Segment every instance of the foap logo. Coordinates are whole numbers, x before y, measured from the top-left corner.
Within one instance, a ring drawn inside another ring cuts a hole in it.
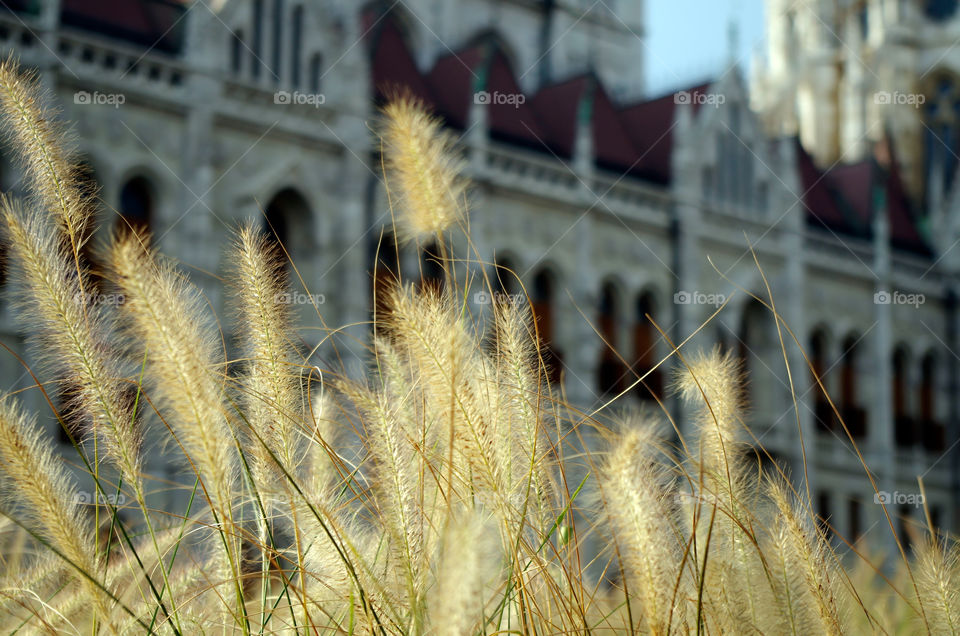
[[[888,92],[890,91],[880,91],[875,93],[874,100],[875,104],[880,105],[906,105],[915,107],[919,107],[925,103],[926,99],[925,95],[918,93],[905,93],[898,91]]]
[[[318,108],[325,103],[325,95],[320,93],[305,93],[298,91],[291,92],[287,91],[279,91],[274,94],[274,103],[278,105],[309,105]]]
[[[124,94],[120,93],[102,93],[97,91],[91,92],[81,90],[74,93],[74,103],[80,105],[106,105],[118,108],[125,103],[126,99]]]
[[[726,296],[722,294],[706,293],[695,291],[680,291],[674,294],[674,304],[681,305],[710,305],[718,307],[726,302]]]
[[[708,506],[712,506],[718,502],[715,496],[709,493],[696,493],[680,492],[675,497],[675,501],[678,506],[693,505]]]
[[[110,294],[92,293],[78,292],[75,296],[76,303],[86,306],[122,306],[126,301],[125,295],[120,293]]]
[[[892,492],[884,491],[880,491],[874,494],[874,503],[886,505],[912,505],[916,507],[922,506],[925,502],[925,496],[921,493],[904,493],[897,491]]]
[[[325,303],[325,294],[308,294],[300,292],[284,292],[276,295],[275,300],[276,304],[295,305],[319,305]]]
[[[102,505],[121,506],[126,503],[126,499],[125,495],[112,493],[108,494],[92,493],[85,491],[77,491],[73,498],[73,502],[78,504],[85,505],[94,503],[98,503]]]
[[[694,105],[704,105],[718,107],[726,102],[725,95],[717,93],[708,93],[698,92],[680,91],[674,94],[674,104],[681,105],[689,104]]]
[[[911,305],[916,308],[925,303],[925,295],[921,293],[906,293],[898,291],[887,291],[883,290],[874,293],[874,304],[881,305]]]
[[[498,91],[491,92],[485,91],[480,91],[474,94],[474,103],[480,105],[508,105],[516,108],[525,103],[526,99],[525,95],[521,93],[502,93]]]
[[[473,298],[475,305],[488,305],[495,301],[498,303],[515,305],[520,303],[523,299],[522,294],[509,294],[502,292],[495,292],[492,294],[486,291],[479,291],[474,294]]]

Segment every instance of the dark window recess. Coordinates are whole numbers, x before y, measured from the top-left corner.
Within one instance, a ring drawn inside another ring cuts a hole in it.
[[[122,188],[120,196],[120,218],[115,222],[118,232],[125,232],[134,231],[140,233],[150,230],[153,213],[153,203],[152,188],[145,177],[135,177],[127,182]]]
[[[633,340],[634,344],[634,372],[638,378],[648,374],[642,383],[637,385],[636,394],[642,400],[654,401],[663,398],[664,392],[663,374],[660,368],[654,368],[659,361],[656,354],[656,348],[657,338],[659,334],[651,321],[656,319],[653,302],[649,294],[644,294],[637,303]]]
[[[958,0],[924,0],[924,9],[925,13],[931,20],[938,21],[946,20],[952,17],[956,12],[958,5]]]
[[[431,244],[422,251],[421,258],[421,287],[425,289],[432,289],[439,291],[443,289],[445,284],[445,271],[441,258],[441,254],[439,248],[435,244]]]
[[[238,30],[233,33],[231,39],[231,51],[230,55],[231,67],[231,71],[235,74],[239,74],[242,69],[242,62],[245,49],[242,30]]]
[[[323,74],[323,58],[321,54],[317,53],[312,56],[310,62],[310,67],[309,71],[310,75],[309,86],[311,91],[315,93],[320,93],[322,84]]]
[[[263,33],[264,13],[263,0],[254,0],[253,5],[253,49],[251,53],[252,57],[252,74],[254,78],[258,78],[261,74],[261,69],[263,65],[262,57],[263,53]]]
[[[816,423],[816,427],[819,432],[826,433],[836,430],[840,428],[833,408],[822,394],[817,400],[814,407]]]
[[[860,537],[862,533],[862,514],[861,504],[859,500],[851,498],[848,502],[849,532],[849,540],[853,542],[857,541]]]
[[[599,392],[603,395],[615,395],[621,392],[625,375],[625,368],[618,356],[618,304],[615,289],[610,285],[606,285],[601,294],[598,323],[598,330],[602,340],[602,348],[597,379]]]
[[[378,334],[384,332],[385,320],[392,310],[390,300],[392,291],[399,281],[400,263],[398,248],[395,238],[390,234],[384,234],[374,248],[376,257],[375,268],[371,274],[372,296],[373,308],[375,312],[375,321],[374,326]]]
[[[302,33],[304,18],[304,7],[297,5],[292,12],[291,37],[291,48],[290,73],[291,85],[295,88],[300,88],[302,84]]]
[[[841,416],[849,431],[854,438],[861,439],[865,438],[867,434],[867,414],[864,408],[854,405],[845,405],[841,411]]]
[[[851,335],[845,341],[843,347],[844,352],[841,370],[841,404],[840,415],[851,435],[855,438],[864,438],[867,434],[867,415],[865,409],[858,404],[858,395],[857,376],[858,368],[857,361],[859,352],[857,346],[859,339]]]
[[[832,513],[831,508],[831,502],[830,493],[826,491],[820,491],[817,496],[817,520],[818,528],[825,534],[830,534],[830,522]]]
[[[536,322],[539,339],[540,354],[546,367],[547,378],[552,385],[558,385],[561,379],[563,364],[563,353],[553,345],[554,335],[554,317],[553,313],[554,297],[554,282],[549,272],[542,269],[534,278],[531,297],[533,315]]]
[[[279,84],[283,71],[283,25],[284,5],[283,0],[274,0],[273,23],[273,36],[272,69],[274,82]]]

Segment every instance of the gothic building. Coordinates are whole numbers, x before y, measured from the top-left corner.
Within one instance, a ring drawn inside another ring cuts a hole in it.
[[[225,301],[217,283],[231,229],[242,219],[265,217],[288,249],[308,287],[297,292],[317,303],[326,325],[355,325],[347,333],[363,342],[375,300],[373,262],[378,252],[384,271],[431,278],[430,245],[393,252],[383,237],[391,219],[370,124],[381,101],[400,89],[421,98],[462,140],[472,181],[469,224],[482,260],[508,268],[520,277],[499,276],[503,292],[529,294],[556,381],[561,379],[570,398],[589,409],[630,388],[623,402],[635,406],[667,400],[668,366],[646,374],[671,352],[667,339],[688,350],[718,343],[741,356],[748,374],[749,430],[770,456],[808,484],[823,517],[845,538],[886,535],[883,514],[857,453],[808,367],[816,370],[882,492],[915,493],[922,474],[934,522],[955,528],[957,503],[957,268],[954,175],[957,161],[951,83],[937,80],[960,54],[943,45],[956,25],[950,2],[895,2],[809,3],[794,10],[770,0],[769,58],[750,89],[738,69],[660,97],[643,94],[644,19],[642,3],[610,0],[406,0],[358,5],[347,0],[129,0],[7,0],[0,12],[0,46],[34,68],[75,129],[90,177],[100,186],[105,226],[121,218],[150,227],[161,250],[178,257],[220,311]],[[0,308],[0,337],[15,350],[24,349],[24,335],[6,301]],[[30,385],[18,361],[0,356],[4,389]],[[21,191],[16,169],[7,160],[0,174],[3,189]],[[478,312],[488,310],[490,298],[479,288],[470,296]],[[904,528],[921,510],[894,505]],[[321,342],[322,331],[303,330],[305,350]],[[320,367],[334,358],[328,342],[315,353]],[[340,358],[360,369],[346,337]],[[886,105],[873,100],[877,91],[901,92]],[[319,322],[311,302],[302,303],[305,321]],[[919,108],[906,101],[916,93],[929,96]],[[783,322],[773,320],[770,296]]]

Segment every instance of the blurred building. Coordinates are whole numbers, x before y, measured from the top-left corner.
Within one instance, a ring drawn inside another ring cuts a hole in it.
[[[946,34],[960,29],[948,2],[931,2],[926,14],[909,2],[871,0],[832,14],[815,2],[794,10],[770,0],[770,55],[751,92],[737,68],[712,81],[653,98],[643,95],[644,22],[642,2],[565,0],[407,0],[359,4],[345,0],[210,0],[188,4],[165,0],[7,0],[0,14],[0,44],[38,72],[76,128],[78,144],[102,196],[106,225],[129,222],[149,226],[162,250],[179,258],[222,310],[216,276],[223,273],[231,228],[245,218],[265,218],[289,251],[308,287],[294,295],[308,324],[317,324],[316,303],[326,325],[359,325],[348,332],[364,340],[375,299],[373,265],[379,246],[380,276],[435,277],[428,246],[390,250],[390,215],[370,126],[379,102],[400,89],[422,98],[462,138],[474,187],[470,208],[472,237],[501,293],[530,295],[552,368],[576,403],[596,406],[625,390],[628,404],[656,406],[669,380],[666,368],[649,371],[672,350],[662,332],[686,350],[718,343],[741,356],[748,372],[749,429],[770,456],[801,479],[804,457],[818,510],[845,538],[888,531],[859,457],[808,367],[815,368],[896,516],[919,519],[917,476],[922,474],[933,522],[954,528],[958,482],[957,321],[958,217],[952,184],[960,149],[952,75],[960,50],[943,51]],[[342,352],[323,345],[315,358],[321,367],[343,353],[348,365],[360,365],[346,341]],[[22,348],[23,333],[3,304],[3,339]],[[15,359],[2,357],[2,375],[21,387],[29,383]],[[3,189],[19,191],[18,172],[6,161],[0,178]],[[478,286],[471,299],[480,312],[489,309],[491,297]],[[321,342],[321,330],[303,330],[305,350]],[[920,70],[942,51],[928,82]],[[835,25],[832,41],[820,25]]]

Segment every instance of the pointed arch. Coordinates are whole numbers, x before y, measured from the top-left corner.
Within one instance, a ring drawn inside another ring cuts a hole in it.
[[[563,357],[562,353],[555,344],[556,328],[556,291],[558,284],[558,275],[548,266],[543,266],[535,273],[529,288],[534,318],[537,324],[537,330],[539,335],[541,355],[547,368],[547,377],[551,384],[558,385],[561,379]]]
[[[836,420],[833,408],[828,401],[826,392],[819,387],[820,382],[828,388],[827,374],[830,367],[830,360],[831,338],[826,326],[821,325],[813,329],[810,336],[808,357],[812,368],[811,375],[812,389],[815,395],[814,404],[814,414],[817,430],[822,432],[833,431],[836,427]]]
[[[270,200],[264,211],[263,229],[271,238],[279,243],[287,253],[290,261],[297,262],[300,258],[307,259],[313,247],[313,217],[309,203],[299,190],[292,187],[286,187],[277,192]]]
[[[938,358],[933,351],[929,351],[921,358],[918,403],[920,427],[923,446],[928,452],[942,452],[945,447],[945,431],[937,416],[937,390],[940,370]]]
[[[620,358],[620,331],[622,316],[622,296],[616,283],[610,279],[601,286],[598,310],[597,328],[602,340],[600,359],[597,374],[597,387],[600,395],[615,395],[620,393],[623,387],[626,373],[626,369]]]
[[[658,345],[660,338],[653,321],[657,320],[658,305],[655,294],[651,289],[641,293],[636,299],[633,329],[633,350],[634,372],[638,378],[649,374],[637,388],[637,397],[642,400],[654,400],[663,398],[663,372],[654,366],[659,362]]]
[[[906,448],[912,446],[917,440],[915,433],[915,423],[909,413],[908,401],[910,358],[906,345],[902,344],[897,345],[892,355],[892,377],[891,394],[892,398],[895,435],[895,441],[898,446]]]
[[[841,415],[851,435],[857,438],[864,438],[867,434],[866,410],[861,406],[860,388],[859,384],[861,361],[862,335],[851,333],[845,337],[841,346],[842,350],[842,356],[840,366],[840,393]]]

